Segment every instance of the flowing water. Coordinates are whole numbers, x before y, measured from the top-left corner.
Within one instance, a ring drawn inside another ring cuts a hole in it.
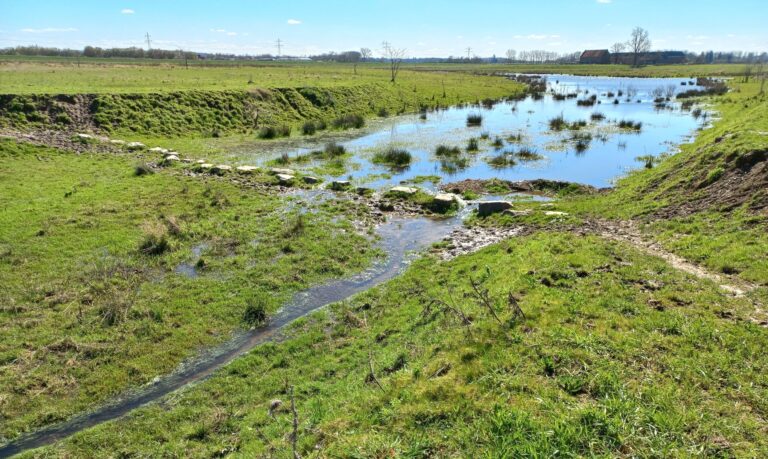
[[[379,262],[363,273],[347,278],[312,287],[295,295],[291,302],[283,307],[267,325],[236,334],[232,339],[184,364],[173,374],[160,378],[153,383],[138,389],[94,411],[76,417],[64,423],[49,427],[20,438],[0,448],[0,457],[7,457],[26,450],[49,444],[92,426],[117,418],[137,408],[160,398],[182,387],[208,377],[216,370],[254,347],[265,342],[280,340],[282,329],[293,321],[329,304],[340,301],[392,279],[405,268],[420,249],[440,240],[461,223],[461,218],[438,220],[426,218],[400,218],[391,220],[378,228],[379,246],[387,254],[387,258]]]
[[[676,91],[692,89],[687,79],[636,79],[555,75],[548,77],[549,93],[539,100],[530,97],[519,101],[498,103],[489,108],[459,107],[428,113],[426,121],[417,116],[403,116],[377,121],[354,138],[344,137],[340,142],[353,153],[352,170],[345,173],[358,183],[380,188],[427,175],[437,175],[442,181],[498,177],[510,180],[543,178],[578,182],[600,187],[607,186],[618,176],[639,165],[635,157],[647,155],[657,156],[683,141],[701,125],[701,121],[672,101],[660,110],[653,102],[656,87]],[[462,223],[461,216],[436,221],[425,218],[394,219],[378,228],[379,244],[388,257],[362,274],[310,288],[296,295],[266,326],[237,334],[229,341],[180,366],[177,371],[91,412],[80,415],[64,423],[43,429],[0,447],[0,458],[48,444],[100,423],[116,418],[182,387],[205,378],[236,357],[267,341],[281,339],[281,330],[291,322],[333,302],[340,301],[391,279],[404,269],[415,252],[441,239]],[[324,142],[310,139],[288,149],[273,148],[267,155],[252,148],[241,149],[231,159],[240,164],[264,163],[285,153],[293,156],[317,149]],[[408,168],[393,170],[370,162],[373,152],[390,146],[405,148],[413,154],[415,160]],[[576,152],[571,131],[551,132],[548,120],[561,115],[569,122],[586,120],[590,122],[578,132],[589,132],[592,137],[586,149]],[[489,136],[477,153],[462,153],[462,164],[435,157],[434,150],[439,145],[465,147],[470,138],[480,137],[486,131]],[[543,155],[541,159],[502,168],[493,167],[486,161],[507,151],[517,151],[524,145]],[[206,248],[205,244],[195,247],[193,261],[178,266],[177,273],[193,278],[198,275],[194,264]],[[619,119],[643,123],[640,133],[621,131],[614,126]],[[467,127],[466,119],[471,112],[483,115],[482,127]],[[591,107],[579,107],[575,101],[596,95],[598,103]],[[499,136],[505,144],[497,150],[490,141]],[[605,120],[589,121],[595,111],[604,114]],[[575,98],[556,100],[555,94],[577,94]],[[623,97],[609,97],[609,92],[623,91]],[[309,170],[316,165],[310,164],[295,168]],[[520,140],[508,141],[509,136],[519,136]],[[633,96],[627,102],[627,92]]]

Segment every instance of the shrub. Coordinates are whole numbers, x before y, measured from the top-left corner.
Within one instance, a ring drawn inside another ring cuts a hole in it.
[[[466,125],[469,127],[474,127],[481,126],[483,121],[483,117],[481,114],[473,113],[472,113],[467,115]]]
[[[302,127],[302,134],[305,135],[313,135],[317,132],[317,128],[314,122],[310,121],[305,123],[304,123]]]
[[[280,137],[285,137],[290,136],[291,130],[290,126],[284,125],[283,126],[273,127],[272,126],[261,128],[257,136],[261,139],[274,139]]]
[[[377,115],[380,117],[385,118],[389,116],[389,111],[385,108],[383,107],[378,110]]]
[[[333,126],[338,129],[342,129],[361,128],[365,125],[365,120],[361,115],[355,114],[348,114],[338,118],[333,121]]]
[[[605,115],[599,112],[593,112],[590,117],[592,121],[601,121],[605,119]]]
[[[327,124],[324,120],[320,120],[315,123],[315,126],[318,131],[326,130],[327,128]]]
[[[395,167],[403,167],[409,165],[412,160],[412,155],[406,150],[394,148],[388,148],[388,150],[377,152],[374,156],[372,160],[375,163],[384,164]]]

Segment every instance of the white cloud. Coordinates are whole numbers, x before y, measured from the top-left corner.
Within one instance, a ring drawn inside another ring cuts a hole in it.
[[[41,28],[40,29],[28,28],[21,29],[22,32],[27,33],[53,33],[72,32],[76,32],[79,30],[75,28],[52,28]]]
[[[288,25],[298,25],[302,24],[302,21],[294,19],[288,19],[287,22]]]
[[[128,8],[125,8],[121,10],[121,14],[127,15],[131,15],[135,13],[136,12],[132,9]]]
[[[208,30],[211,32],[218,33],[220,33],[229,36],[237,36],[238,34],[237,32],[226,30],[228,29],[219,28],[217,29],[213,28]]]
[[[595,0],[600,4],[608,4],[612,3],[612,0]]]

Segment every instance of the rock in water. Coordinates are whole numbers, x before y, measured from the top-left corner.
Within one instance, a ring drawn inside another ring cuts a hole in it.
[[[486,216],[490,215],[494,213],[498,213],[508,209],[512,209],[512,204],[507,201],[483,201],[478,204],[478,216]]]

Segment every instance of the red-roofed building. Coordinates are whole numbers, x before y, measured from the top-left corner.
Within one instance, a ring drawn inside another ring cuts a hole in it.
[[[606,49],[603,50],[586,50],[581,54],[579,62],[582,64],[610,64],[610,52]]]

